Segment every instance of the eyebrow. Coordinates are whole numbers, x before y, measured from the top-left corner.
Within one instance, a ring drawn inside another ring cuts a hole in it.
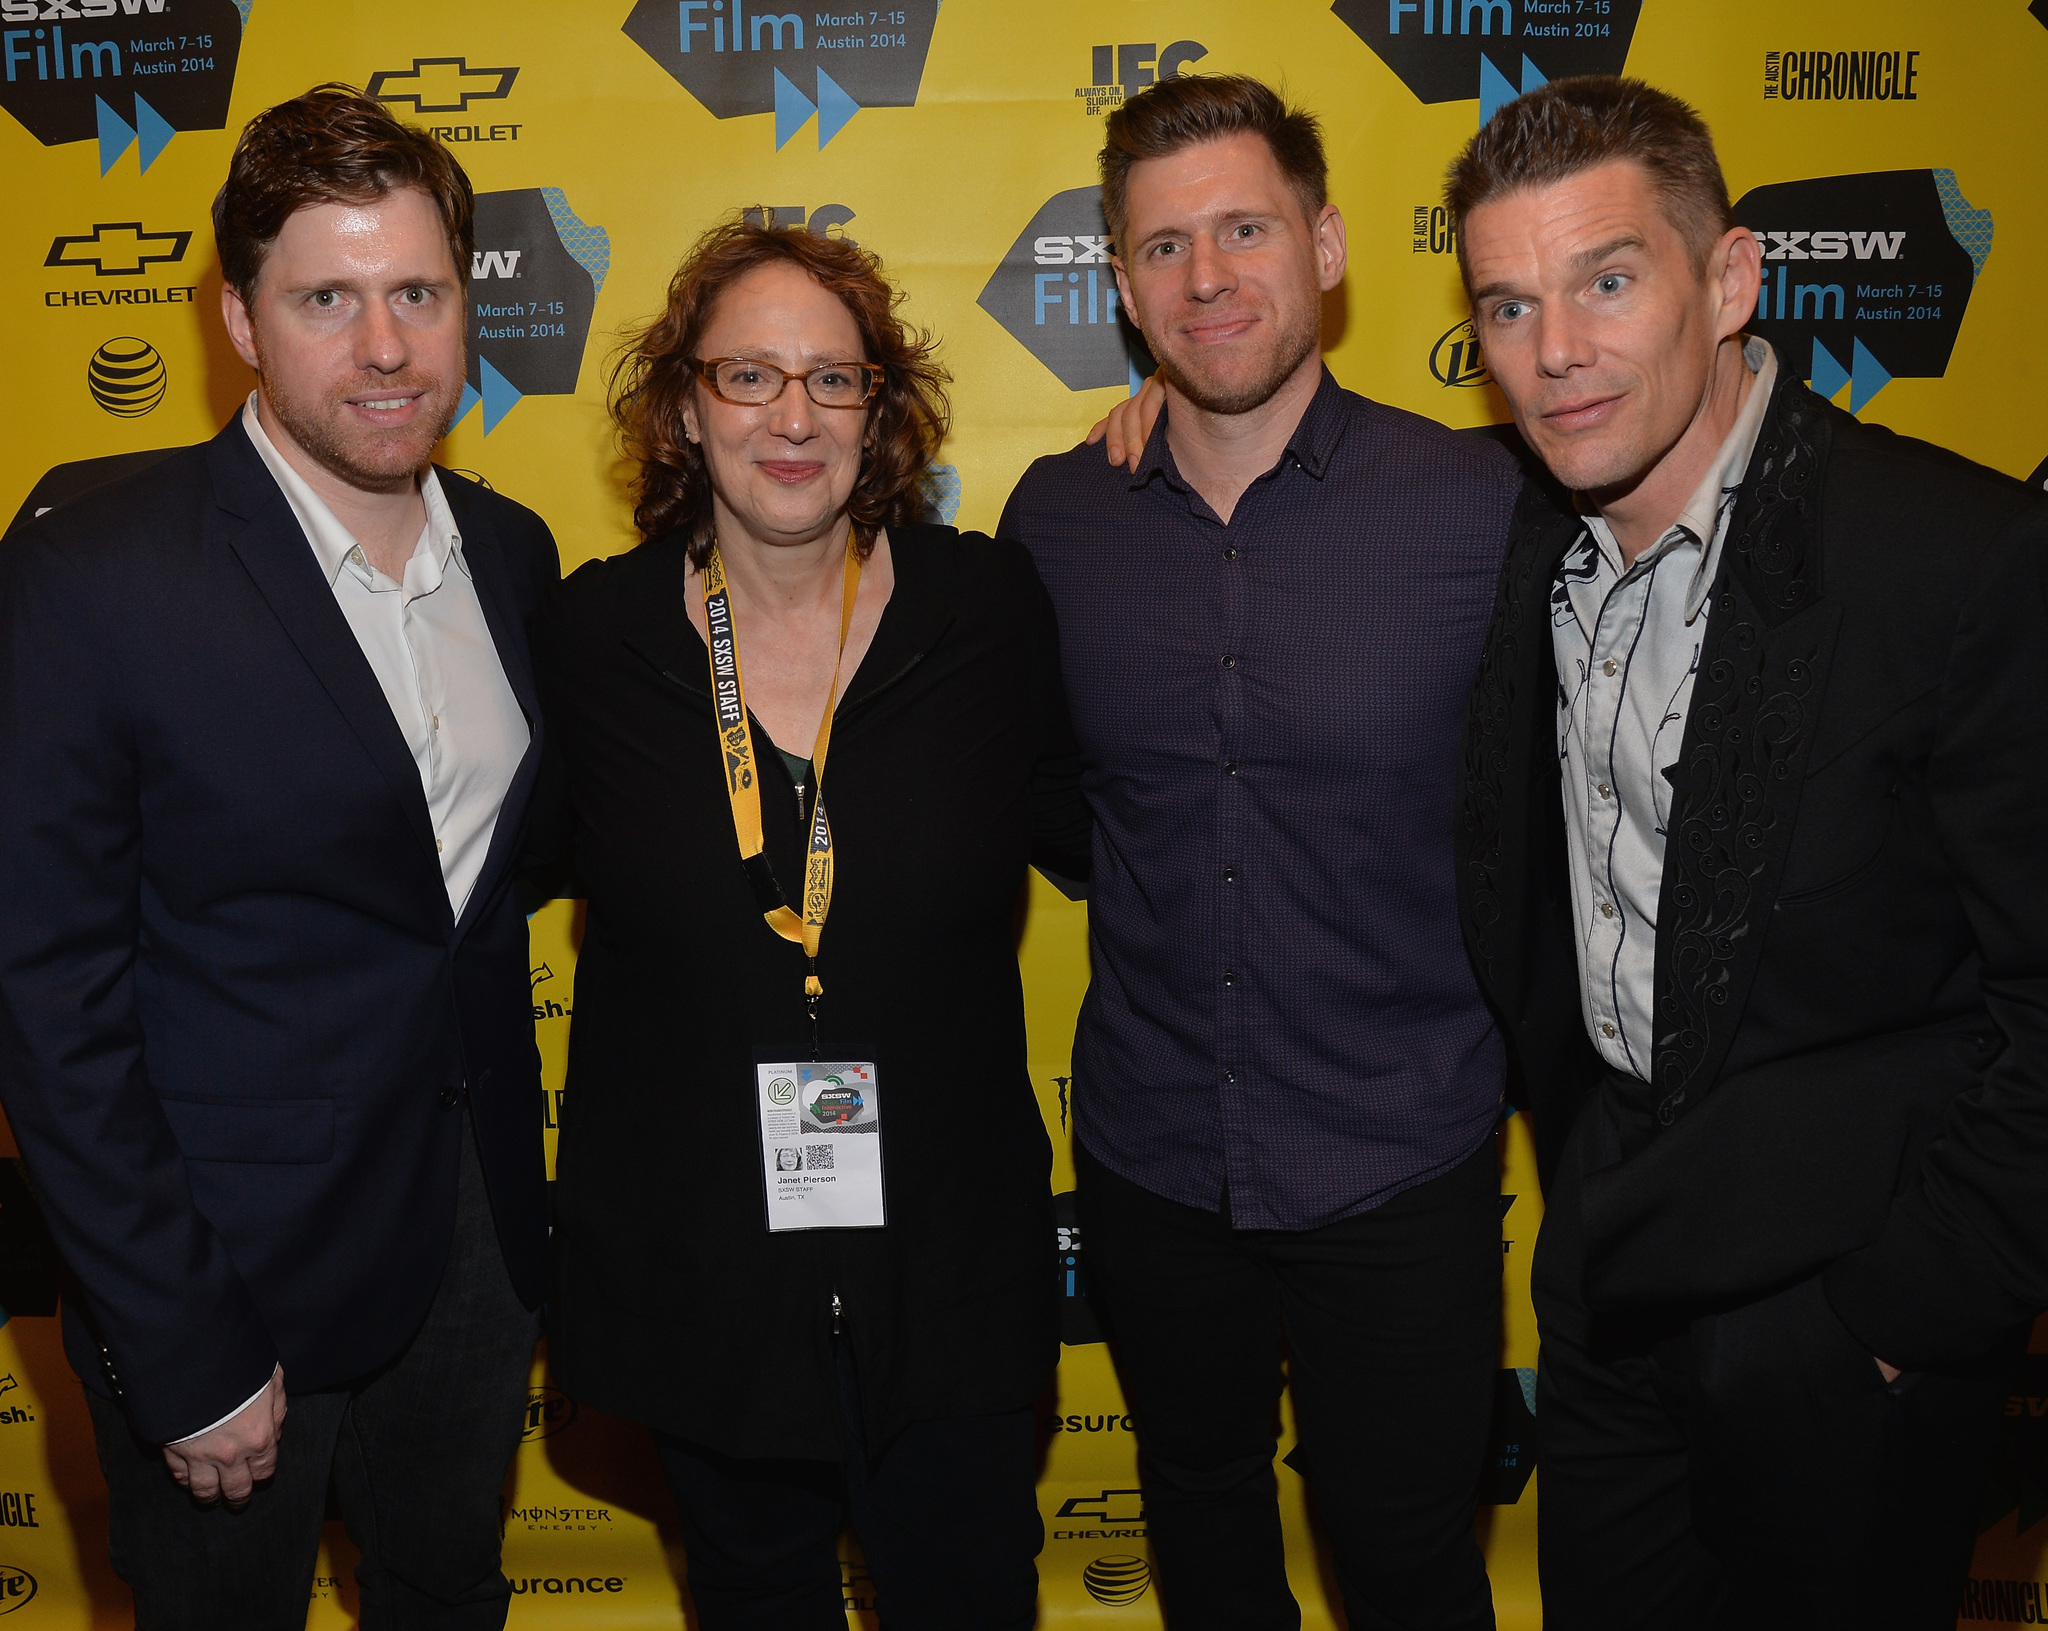
[[[1625,250],[1643,250],[1647,248],[1645,241],[1637,234],[1629,233],[1616,238],[1604,244],[1577,253],[1570,258],[1570,264],[1575,271],[1585,271]]]

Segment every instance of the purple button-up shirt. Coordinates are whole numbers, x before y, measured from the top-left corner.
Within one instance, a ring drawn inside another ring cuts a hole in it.
[[[1074,1044],[1076,1132],[1098,1161],[1160,1196],[1230,1215],[1236,1228],[1310,1229],[1366,1210],[1459,1164],[1488,1137],[1502,1100],[1503,1049],[1463,949],[1453,887],[1453,784],[1465,706],[1491,612],[1520,472],[1500,447],[1342,390],[1328,371],[1278,463],[1244,492],[1227,526],[1176,470],[1161,418],[1135,476],[1088,446],[1035,462],[1010,498],[1000,529],[1030,547],[1058,610],[1065,677],[1096,822],[1090,916],[1093,974]]]

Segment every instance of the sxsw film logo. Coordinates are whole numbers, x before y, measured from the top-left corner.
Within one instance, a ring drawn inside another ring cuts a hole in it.
[[[1894,377],[1934,378],[1944,375],[1977,277],[1991,252],[1992,215],[1967,204],[1953,171],[1934,168],[1827,177],[1761,186],[1735,203],[1736,220],[1756,232],[1762,244],[1764,282],[1751,330],[1770,340],[1819,394],[1831,398],[1848,384],[1850,412],[1858,412]]]
[[[414,58],[410,68],[377,70],[365,88],[368,95],[395,108],[406,108],[430,122],[435,115],[472,115],[471,104],[507,100],[520,70],[516,67],[470,68],[464,57]],[[518,140],[521,124],[506,122],[450,124],[428,123],[429,132],[445,144]]]
[[[1536,1373],[1532,1366],[1498,1371],[1489,1434],[1489,1454],[1479,1497],[1482,1504],[1503,1505],[1518,1503],[1537,1464],[1535,1439]]]
[[[1055,1195],[1055,1274],[1061,1310],[1061,1344],[1072,1346],[1103,1342],[1103,1336],[1088,1299],[1088,1283],[1074,1191]]]
[[[771,112],[775,115],[775,147],[781,149],[816,115],[820,148],[832,140],[862,108],[915,104],[941,0],[909,0],[875,9],[776,9],[787,0],[638,0],[622,26],[625,33],[718,120]]]
[[[1641,11],[1641,0],[1335,0],[1330,8],[1419,99],[1428,104],[1479,98],[1482,125],[1502,104],[1556,77],[1621,72]]]
[[[1123,318],[1111,257],[1113,250],[1101,209],[1099,188],[1090,185],[1057,193],[1033,215],[982,291],[976,302],[1072,391],[1124,384],[1134,392],[1155,367],[1134,324]]]
[[[1128,95],[1162,80],[1178,77],[1207,54],[1207,48],[1193,40],[1180,40],[1161,49],[1154,43],[1135,43],[1093,46],[1091,54],[1091,82],[1074,90],[1075,98],[1083,100],[1087,114],[1096,115],[1121,104]]]
[[[485,193],[476,196],[475,250],[467,295],[470,374],[456,415],[458,422],[480,403],[488,436],[525,395],[573,395],[598,295],[609,271],[610,247],[607,231],[578,219],[560,188],[547,187]]]
[[[249,0],[0,0],[0,105],[46,146],[96,139],[102,176],[132,147],[139,147],[140,170],[147,172],[178,131],[221,129],[225,124]]]

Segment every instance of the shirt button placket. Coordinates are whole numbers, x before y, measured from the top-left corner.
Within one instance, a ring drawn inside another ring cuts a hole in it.
[[[1241,502],[1235,519],[1241,526],[1227,530],[1219,547],[1218,614],[1219,760],[1224,773],[1218,784],[1215,831],[1221,886],[1214,920],[1218,926],[1216,1004],[1217,1073],[1225,1170],[1231,1189],[1237,1189],[1250,1177],[1244,1167],[1245,1136],[1243,1100],[1236,1090],[1243,1028],[1237,967],[1243,941],[1243,894],[1237,887],[1235,861],[1241,839],[1244,789],[1238,779],[1238,761],[1246,733],[1244,648],[1249,615],[1245,552],[1238,542],[1245,505]]]

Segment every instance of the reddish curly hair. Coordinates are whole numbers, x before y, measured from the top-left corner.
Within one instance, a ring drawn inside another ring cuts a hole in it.
[[[718,299],[749,271],[778,262],[796,265],[842,302],[860,330],[867,361],[883,368],[885,380],[871,405],[861,470],[848,503],[857,550],[864,558],[881,528],[915,522],[924,510],[920,483],[950,428],[949,375],[935,360],[936,343],[929,331],[910,329],[897,314],[904,296],[887,281],[877,256],[848,239],[816,236],[802,227],[769,225],[773,212],[756,211],[717,225],[700,237],[671,279],[663,312],[627,339],[609,369],[611,412],[626,453],[636,464],[634,522],[644,539],[671,532],[688,532],[690,558],[701,570],[713,545],[712,486],[705,453],[686,437],[682,407],[701,382],[691,364]]]

